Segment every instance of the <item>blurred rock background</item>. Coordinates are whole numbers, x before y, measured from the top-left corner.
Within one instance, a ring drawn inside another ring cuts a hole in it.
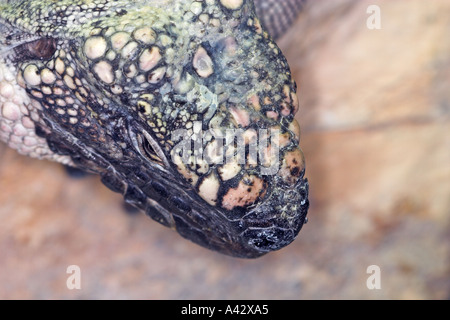
[[[314,0],[279,44],[289,61],[300,89],[301,108],[297,116],[302,128],[301,144],[307,159],[307,174],[311,187],[311,204],[309,220],[294,243],[284,249],[250,261],[231,258],[198,247],[141,214],[127,215],[122,208],[122,199],[102,185],[96,177],[74,180],[68,177],[60,165],[26,158],[0,144],[0,299],[7,299],[317,299],[450,299],[450,2],[446,0],[425,1],[417,0],[383,0],[359,1]],[[367,8],[374,3],[381,8],[381,30],[371,30],[366,27]],[[68,290],[66,267],[77,264],[81,269],[81,290]],[[375,264],[381,269],[381,290],[368,290],[366,268]]]

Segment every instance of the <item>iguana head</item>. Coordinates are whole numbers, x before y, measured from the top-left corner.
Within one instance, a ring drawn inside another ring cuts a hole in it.
[[[4,74],[14,74],[14,80],[0,74],[0,83],[11,86],[14,94],[4,95],[0,103],[4,114],[2,139],[11,144],[11,140],[20,140],[11,128],[21,124],[28,130],[28,140],[35,139],[23,152],[33,156],[50,158],[100,174],[104,183],[113,190],[122,193],[127,201],[142,209],[155,220],[178,231],[183,236],[203,246],[231,255],[243,257],[256,257],[273,250],[277,250],[293,241],[304,223],[308,206],[308,184],[304,177],[304,157],[299,145],[299,126],[294,116],[298,108],[296,86],[285,58],[255,15],[253,2],[248,0],[176,0],[124,1],[120,0],[64,1],[0,1],[0,63]]]

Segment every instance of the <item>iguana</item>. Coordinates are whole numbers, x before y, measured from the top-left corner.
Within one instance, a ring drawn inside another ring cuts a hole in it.
[[[285,32],[284,16],[294,20],[302,1],[255,1],[262,20],[256,16],[254,2],[249,0],[60,0],[0,1],[0,139],[20,153],[35,158],[52,160],[100,175],[103,183],[112,190],[123,194],[125,201],[141,209],[153,219],[204,247],[237,257],[254,258],[287,245],[293,241],[305,222],[309,203],[304,156],[299,146],[300,128],[294,116],[299,107],[296,85],[286,60],[273,38]]]

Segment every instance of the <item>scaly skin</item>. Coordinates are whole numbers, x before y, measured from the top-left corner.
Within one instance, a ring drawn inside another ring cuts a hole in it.
[[[254,258],[285,246],[294,240],[304,223],[308,207],[308,184],[304,176],[304,157],[299,145],[299,126],[294,116],[298,108],[296,86],[284,57],[255,15],[253,2],[248,0],[152,0],[142,1],[82,0],[62,1],[40,0],[36,1],[0,1],[0,138],[21,153],[37,158],[54,160],[99,174],[104,184],[114,191],[122,193],[126,201],[140,208],[157,221],[176,230],[183,236],[205,247],[238,257]],[[232,140],[222,140],[234,128]],[[252,152],[254,146],[258,146],[258,154]]]

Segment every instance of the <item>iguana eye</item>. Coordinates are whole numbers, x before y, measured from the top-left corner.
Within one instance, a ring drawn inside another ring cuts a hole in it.
[[[24,44],[20,46],[15,49],[18,56],[20,56],[29,59],[35,59],[46,60],[51,58],[55,52],[57,46],[56,39],[52,38],[43,38]]]
[[[161,165],[163,165],[163,161],[158,153],[155,149],[155,143],[148,134],[147,135],[143,135],[139,136],[138,141],[139,139],[139,144],[141,151],[142,154],[146,156],[149,160],[153,161]]]
[[[144,152],[149,158],[158,162],[162,162],[153,148],[149,141],[144,136],[142,143],[142,148]]]

